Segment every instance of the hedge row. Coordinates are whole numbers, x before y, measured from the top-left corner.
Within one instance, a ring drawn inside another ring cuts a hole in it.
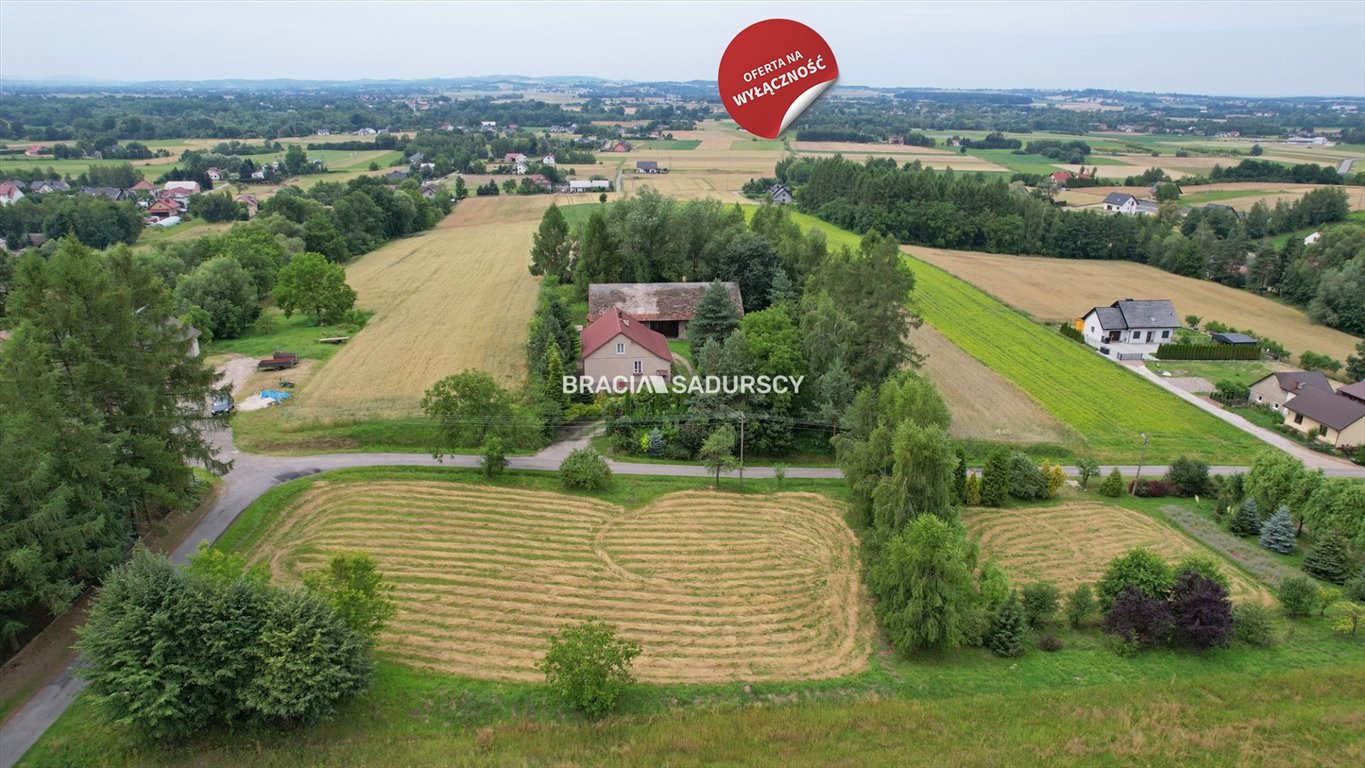
[[[1085,338],[1083,333],[1072,325],[1064,322],[1059,325],[1059,330],[1062,335],[1085,344]]]
[[[1166,360],[1258,360],[1261,355],[1260,345],[1191,344],[1163,344],[1158,347],[1156,358]]]

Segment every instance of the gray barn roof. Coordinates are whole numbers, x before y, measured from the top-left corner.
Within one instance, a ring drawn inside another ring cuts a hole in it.
[[[1102,203],[1110,205],[1124,205],[1129,201],[1134,199],[1133,195],[1125,193],[1111,192],[1104,199]]]
[[[1259,343],[1256,338],[1245,334],[1237,333],[1213,333],[1212,338],[1219,343],[1233,345],[1249,345]]]

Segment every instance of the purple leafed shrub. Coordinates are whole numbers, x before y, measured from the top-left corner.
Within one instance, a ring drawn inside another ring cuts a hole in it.
[[[1186,570],[1179,573],[1172,589],[1170,601],[1170,613],[1174,627],[1173,640],[1177,646],[1200,651],[1225,645],[1233,632],[1232,606],[1226,589],[1220,584],[1193,570]]]
[[[1104,619],[1103,628],[1107,632],[1144,647],[1162,644],[1170,637],[1173,627],[1171,611],[1165,600],[1150,597],[1135,587],[1129,586],[1114,600]]]

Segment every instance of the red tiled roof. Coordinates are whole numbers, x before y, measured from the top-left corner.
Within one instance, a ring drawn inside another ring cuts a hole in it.
[[[672,361],[672,356],[665,337],[617,309],[613,308],[581,329],[582,355],[586,357],[619,335],[623,334],[636,343],[665,361]]]

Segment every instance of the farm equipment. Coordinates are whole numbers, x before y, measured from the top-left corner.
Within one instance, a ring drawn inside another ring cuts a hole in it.
[[[275,351],[272,357],[258,361],[257,370],[264,371],[270,371],[281,370],[291,368],[297,365],[299,359],[297,353]]]
[[[289,379],[280,378],[279,381],[279,386],[283,389],[291,389],[295,387],[295,382]]]

